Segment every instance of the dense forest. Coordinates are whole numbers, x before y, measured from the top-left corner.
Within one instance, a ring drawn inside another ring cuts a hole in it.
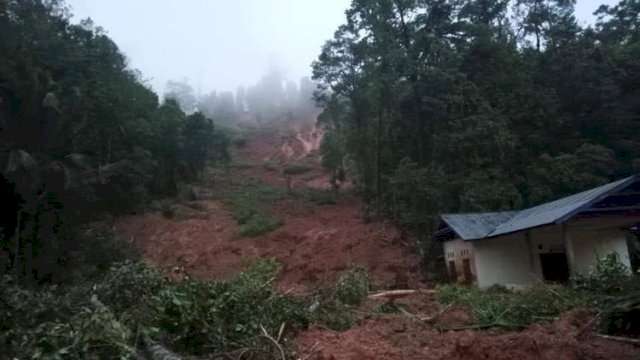
[[[0,272],[11,272],[18,276],[39,281],[50,280],[61,265],[74,258],[69,252],[81,246],[70,232],[76,225],[92,220],[105,213],[119,213],[136,208],[153,196],[175,194],[179,181],[193,179],[211,162],[228,160],[226,135],[215,128],[213,122],[201,113],[184,113],[173,99],[159,104],[158,96],[145,85],[140,74],[128,67],[125,57],[102,29],[87,21],[72,25],[64,3],[57,1],[1,1],[0,6],[0,161],[0,193],[2,197],[2,213],[0,225]]]
[[[325,109],[319,120],[330,129],[324,149],[331,157],[326,166],[333,169],[355,166],[361,188],[373,211],[393,218],[415,230],[429,235],[435,214],[442,212],[465,212],[516,209],[546,201],[600,184],[638,171],[640,152],[640,25],[640,2],[633,0],[623,0],[618,5],[597,7],[595,26],[581,27],[574,15],[574,0],[478,0],[466,1],[444,0],[354,0],[347,12],[347,21],[325,45],[319,58],[313,65],[314,77],[324,88],[317,98]]]

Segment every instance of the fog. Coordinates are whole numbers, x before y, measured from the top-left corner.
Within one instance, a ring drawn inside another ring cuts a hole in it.
[[[275,67],[281,71],[285,77],[296,82],[303,76],[310,76],[310,64],[318,55],[322,44],[331,37],[336,28],[344,22],[344,12],[350,4],[350,0],[174,0],[112,0],[108,1],[88,0],[68,0],[76,22],[90,16],[98,26],[102,26],[128,57],[131,67],[139,69],[152,88],[160,94],[166,91],[168,81],[185,79],[193,88],[196,95],[203,96],[214,91],[236,91],[238,86],[253,86],[270,69]],[[582,24],[593,24],[595,20],[592,14],[601,3],[614,4],[616,0],[578,0],[576,6],[576,16]]]
[[[178,1],[136,0],[69,0],[75,21],[89,17],[99,26],[103,27],[128,57],[132,67],[140,70],[154,90],[162,94],[168,81],[186,78],[197,93],[206,94],[213,90],[235,91],[239,85],[249,86],[255,84],[271,66],[277,66],[287,78],[297,81],[302,77],[310,75],[310,64],[317,56],[323,43],[332,36],[334,31],[343,21],[350,0],[182,0]]]

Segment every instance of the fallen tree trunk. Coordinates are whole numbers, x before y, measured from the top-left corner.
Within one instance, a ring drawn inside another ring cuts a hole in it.
[[[437,291],[433,290],[417,290],[408,289],[404,290],[392,290],[373,293],[368,295],[368,299],[392,299],[399,298],[415,294],[433,294]]]
[[[614,341],[627,343],[632,344],[638,346],[640,346],[640,339],[629,338],[625,337],[609,335],[600,334],[596,334],[596,336],[605,339]]]

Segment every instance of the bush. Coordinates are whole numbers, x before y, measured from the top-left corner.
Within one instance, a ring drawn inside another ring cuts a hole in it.
[[[360,267],[355,267],[346,272],[335,285],[315,295],[315,300],[318,305],[318,309],[313,312],[312,321],[337,331],[343,331],[353,326],[355,319],[352,311],[354,307],[362,303],[367,297],[369,289],[369,278],[365,269]]]
[[[333,289],[333,293],[336,299],[348,305],[358,305],[364,301],[367,298],[369,290],[369,278],[366,269],[362,267],[354,267],[346,272],[340,279],[334,287]]]
[[[276,218],[268,218],[261,214],[254,214],[245,224],[240,227],[240,234],[243,236],[254,237],[262,235],[270,232],[278,228],[284,224],[283,220]]]
[[[302,193],[301,197],[306,201],[310,202],[316,205],[331,205],[336,204],[337,200],[337,196],[335,192],[330,190],[316,189],[309,189]]]
[[[619,259],[617,253],[611,253],[599,258],[596,263],[588,272],[578,275],[575,280],[578,288],[598,293],[609,294],[614,294],[623,290],[631,278],[631,274],[629,270]]]
[[[348,271],[336,285],[318,293],[312,298],[302,297],[296,298],[280,294],[272,285],[280,267],[275,261],[260,259],[248,265],[244,271],[225,281],[197,281],[188,278],[180,283],[170,282],[165,276],[141,263],[127,262],[113,266],[95,286],[88,284],[69,288],[47,287],[37,291],[21,289],[11,278],[6,277],[0,280],[0,353],[8,358],[57,359],[133,359],[141,352],[138,346],[142,339],[155,341],[175,351],[204,356],[208,354],[226,354],[231,358],[239,358],[239,353],[245,353],[242,358],[263,359],[280,358],[280,350],[263,336],[262,329],[275,338],[285,323],[279,344],[288,356],[293,356],[288,341],[293,334],[313,321],[342,331],[354,323],[353,308],[367,297],[368,277],[363,269],[355,268]],[[309,311],[309,305],[319,299],[320,311]],[[93,293],[104,306],[96,306]]]
[[[263,349],[254,354],[254,358],[271,358],[271,345],[259,336],[263,327],[271,334],[277,334],[281,325],[286,323],[285,336],[306,325],[307,321],[302,301],[281,295],[269,285],[278,272],[278,266],[273,260],[259,260],[242,273],[225,282],[187,280],[167,288],[157,297],[158,317],[155,326],[167,332],[165,337],[177,350],[197,354],[204,354],[208,352],[228,351],[232,349]]]
[[[45,323],[38,327],[29,335],[25,344],[27,348],[32,349],[31,359],[86,359],[90,358],[103,359],[136,359],[136,351],[133,331],[119,322],[111,312],[83,307],[68,320],[58,323]]]
[[[524,327],[532,323],[551,319],[561,313],[577,307],[589,306],[588,299],[579,292],[562,286],[537,287],[517,292],[510,291],[504,288],[497,287],[484,290],[456,285],[444,285],[438,288],[436,298],[440,303],[467,306],[473,310],[473,321],[476,325],[489,327],[494,326],[518,328]]]
[[[268,171],[272,171],[272,172],[277,170],[277,165],[272,161],[267,161],[262,164],[263,168]]]
[[[128,323],[135,325],[150,320],[151,313],[150,309],[153,302],[153,297],[160,293],[163,289],[170,285],[168,278],[157,270],[148,266],[141,262],[136,262],[126,261],[115,266],[105,275],[101,282],[96,285],[94,292],[103,303],[111,310],[117,313],[125,314],[130,320]],[[144,316],[142,318],[138,317],[140,315]]]
[[[287,196],[286,190],[274,187],[254,186],[248,186],[241,189],[235,193],[232,200],[233,208],[233,215],[240,226],[240,235],[253,237],[265,234],[276,229],[284,224],[283,220],[276,218],[272,218],[264,214],[262,207],[261,202],[266,201],[273,201],[282,199]]]

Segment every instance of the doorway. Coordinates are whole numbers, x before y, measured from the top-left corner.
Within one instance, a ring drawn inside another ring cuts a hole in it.
[[[464,283],[467,284],[471,284],[474,282],[474,278],[471,269],[470,259],[463,259],[463,265]]]
[[[540,254],[540,258],[543,275],[545,281],[555,282],[560,283],[566,283],[569,278],[569,270],[567,258],[566,253],[562,252],[563,253],[548,253]]]
[[[449,261],[449,269],[451,278],[455,283],[458,280],[457,275],[455,261]]]

